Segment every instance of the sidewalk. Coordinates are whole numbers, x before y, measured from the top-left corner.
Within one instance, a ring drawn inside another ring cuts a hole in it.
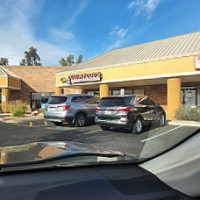
[[[176,120],[172,120],[174,121],[169,121],[167,122],[169,126],[170,125],[182,126],[186,126],[199,127],[200,127],[200,122],[192,121],[186,121]]]
[[[29,114],[25,114],[25,116],[23,117],[14,117],[10,115],[12,114],[4,114],[0,113],[0,121],[2,121],[8,123],[20,123],[28,121],[32,121],[42,119],[44,118],[42,113],[38,114],[37,116],[33,116]]]
[[[6,114],[0,113],[0,121],[2,121],[8,123],[22,123],[28,121],[40,120],[44,119],[43,113],[39,113],[38,115],[34,116],[33,116],[29,114],[25,114],[25,116],[23,117],[16,117],[10,116],[12,115],[8,113]],[[167,121],[167,124],[170,125],[181,126],[185,126],[200,127],[200,122],[190,121],[172,120],[174,121]]]

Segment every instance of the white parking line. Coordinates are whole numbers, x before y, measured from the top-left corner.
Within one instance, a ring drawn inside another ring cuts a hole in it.
[[[156,136],[151,137],[140,141],[143,142],[147,142],[145,141],[151,140],[160,136],[165,135],[165,134],[173,131],[182,127],[184,126],[179,126],[177,127],[176,127],[167,131],[160,134]]]

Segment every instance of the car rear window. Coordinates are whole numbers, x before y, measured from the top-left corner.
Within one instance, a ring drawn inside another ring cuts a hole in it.
[[[99,106],[119,106],[126,105],[127,104],[125,98],[118,98],[120,97],[115,98],[111,97],[112,98],[104,98],[100,101]]]
[[[62,96],[64,97],[60,96],[54,96],[50,98],[48,102],[48,104],[59,104],[63,103],[67,101],[67,97]]]

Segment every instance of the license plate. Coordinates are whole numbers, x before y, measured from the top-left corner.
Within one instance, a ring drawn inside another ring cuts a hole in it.
[[[51,112],[55,112],[56,110],[56,108],[48,108],[48,111]]]
[[[105,111],[105,115],[111,115],[112,113],[112,111]]]
[[[63,111],[63,107],[58,107],[56,111],[58,112],[62,112]]]

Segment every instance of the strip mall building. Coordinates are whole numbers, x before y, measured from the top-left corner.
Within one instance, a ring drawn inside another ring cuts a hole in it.
[[[75,66],[69,67],[60,67],[56,66],[52,67],[28,66],[0,66],[0,93],[3,112],[7,112],[7,106],[9,101],[16,100],[20,100],[25,102],[29,105],[31,109],[40,108],[41,104],[46,102],[50,96],[54,94],[84,93],[93,94],[102,96],[126,94],[124,95],[135,94],[143,94],[149,96],[156,102],[160,103],[166,110],[168,119],[174,119],[174,114],[182,105],[189,106],[200,106],[200,31],[191,33],[127,47],[118,49],[112,50],[88,60]],[[55,86],[55,73],[56,75],[56,89]]]
[[[109,51],[86,61],[75,66],[68,67],[63,71],[56,73],[56,94],[66,93],[84,93],[100,95],[102,97],[110,95],[131,94],[143,94],[148,96],[156,102],[160,103],[167,111],[167,119],[174,119],[175,112],[183,105],[188,106],[200,106],[200,31],[191,33],[154,41]]]

